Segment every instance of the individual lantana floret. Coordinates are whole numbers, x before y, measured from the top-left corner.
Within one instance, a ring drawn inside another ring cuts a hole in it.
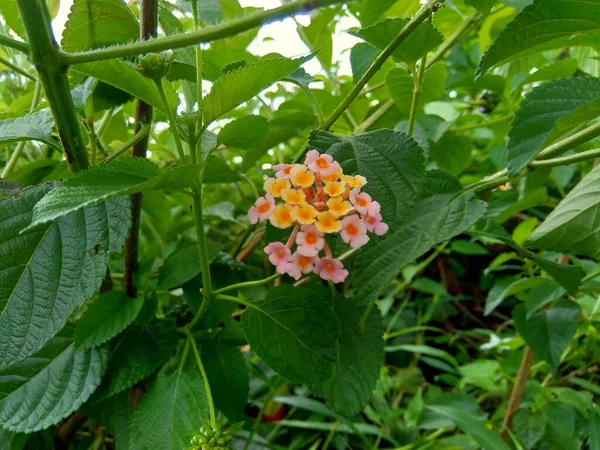
[[[353,248],[361,247],[369,241],[368,232],[380,236],[388,232],[389,226],[383,222],[380,204],[360,189],[368,182],[362,175],[345,175],[339,163],[330,155],[310,149],[303,164],[281,164],[274,166],[275,178],[266,178],[264,185],[266,195],[258,199],[248,212],[248,218],[252,224],[269,220],[273,226],[282,229],[294,227],[286,243],[272,242],[263,249],[279,273],[288,275],[297,280],[313,271],[323,279],[338,283],[345,281],[349,274],[340,260],[334,257],[326,239],[339,234],[341,240]]]

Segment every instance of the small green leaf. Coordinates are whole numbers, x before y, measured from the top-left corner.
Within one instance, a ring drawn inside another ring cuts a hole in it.
[[[187,447],[192,433],[197,432],[202,425],[208,422],[209,418],[207,397],[202,377],[197,371],[191,372],[184,371],[168,375],[161,374],[153,381],[138,408],[134,410],[129,429],[129,450],[179,450]]]
[[[218,135],[218,142],[228,147],[243,149],[249,149],[260,144],[264,140],[268,133],[269,129],[269,122],[265,117],[254,115],[248,115],[235,120],[224,126]]]
[[[0,144],[6,144],[20,141],[31,140],[40,141],[60,149],[58,141],[52,137],[51,133],[54,128],[54,121],[52,115],[49,110],[45,109],[34,113],[20,117],[11,118],[0,121]]]
[[[577,327],[577,320],[580,314],[580,308],[576,303],[566,300],[558,303],[551,310],[539,310],[530,315],[527,319],[525,305],[521,304],[513,310],[513,317],[516,329],[533,351],[535,355],[547,362],[554,373],[557,369],[562,355],[570,343],[575,334]]]
[[[399,67],[394,67],[387,72],[386,77],[386,85],[391,97],[399,110],[407,115],[410,111],[412,101],[414,84],[413,79],[406,69]],[[418,111],[422,111],[425,104],[434,100],[441,98],[447,75],[446,70],[443,63],[436,63],[425,72],[424,76],[423,85],[419,98],[418,107]]]
[[[172,289],[178,287],[199,275],[202,271],[199,260],[198,245],[188,245],[172,253],[165,261],[160,271],[158,281],[158,287],[162,289]],[[210,262],[216,257],[222,248],[221,244],[216,243],[209,241],[207,244],[207,250]]]
[[[137,40],[139,35],[139,24],[134,14],[123,0],[74,0],[63,34],[61,44],[65,51],[70,52],[82,51],[120,44],[126,44]]]
[[[6,22],[6,23],[17,35],[23,39],[26,39],[26,35],[25,31],[16,0],[3,0],[0,4],[0,14]]]
[[[467,5],[472,7],[476,9],[480,14],[486,15],[490,12],[492,7],[499,1],[497,0],[464,0]]]
[[[78,321],[74,332],[75,346],[77,350],[87,349],[104,343],[111,339],[122,331],[135,320],[143,305],[144,301],[143,297],[132,298],[128,296],[122,291],[109,291],[95,299],[87,308]]]
[[[369,44],[360,42],[352,48],[350,55],[350,62],[354,81],[357,82],[362,77],[379,53],[378,49]]]
[[[539,411],[520,410],[514,415],[512,428],[517,437],[526,449],[530,449],[534,447],[543,436],[546,428],[546,420],[543,413]]]
[[[364,407],[371,397],[372,392],[379,377],[379,371],[383,356],[382,321],[378,310],[374,308],[365,323],[364,331],[360,327],[361,311],[356,304],[355,300],[338,296],[335,300],[335,311],[342,325],[342,333],[340,339],[340,358],[336,368],[334,378],[326,383],[310,386],[311,391],[316,395],[324,398],[328,407],[337,412],[347,417],[354,417]]]
[[[513,90],[521,89],[525,85],[538,82],[572,77],[578,68],[577,60],[573,58],[568,58],[562,59],[550,63],[531,74],[527,73],[521,74],[520,78],[517,74],[514,78],[513,83],[513,87],[516,80],[517,83]]]
[[[506,277],[498,280],[489,292],[486,303],[484,315],[489,315],[507,298],[511,296],[536,287],[545,281],[541,278],[528,278],[516,279],[513,277]]]
[[[72,339],[64,332],[52,339],[35,354],[16,365],[0,373],[0,425],[8,430],[29,433],[46,428],[58,422],[79,408],[90,396],[100,383],[108,359],[105,350],[96,348],[75,351]]]
[[[451,243],[450,247],[452,251],[460,254],[467,255],[488,255],[489,253],[487,249],[478,244],[478,243],[466,240],[455,240]]]
[[[530,319],[532,314],[547,304],[552,302],[560,298],[566,294],[565,289],[559,284],[556,281],[544,279],[544,282],[532,289],[529,293],[525,302],[526,313],[526,319]]]
[[[532,217],[518,224],[513,231],[512,236],[513,240],[519,245],[522,246],[538,223],[538,218]]]
[[[331,306],[331,293],[323,288],[286,285],[282,285],[269,290],[265,299],[248,304],[247,310],[242,316],[242,328],[252,348],[261,359],[274,370],[293,382],[311,384],[323,383],[331,379],[334,375],[340,356],[339,340],[341,331],[340,323]]]

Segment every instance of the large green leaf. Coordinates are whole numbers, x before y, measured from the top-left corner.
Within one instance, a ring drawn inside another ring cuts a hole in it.
[[[77,322],[74,334],[76,349],[85,349],[100,345],[106,342],[118,334],[133,322],[139,313],[143,305],[144,301],[143,297],[132,298],[128,296],[122,291],[110,291],[98,297],[90,304]]]
[[[49,341],[41,350],[12,367],[0,372],[0,426],[13,431],[28,433],[48,427],[58,422],[73,412],[88,399],[99,384],[107,363],[106,351],[98,348],[75,351],[72,338],[66,333],[62,333]]]
[[[529,319],[533,313],[547,304],[552,302],[560,298],[565,295],[566,291],[560,284],[553,280],[549,279],[543,279],[543,283],[542,283],[531,290],[528,295],[525,302],[526,312],[526,318]]]
[[[331,154],[341,165],[345,174],[359,174],[367,178],[367,184],[363,190],[369,194],[381,204],[381,210],[384,221],[391,223],[402,222],[418,198],[418,192],[424,179],[424,164],[425,160],[422,150],[414,140],[406,134],[385,129],[354,136],[338,136],[322,131],[312,131],[309,141],[310,147]]]
[[[391,97],[399,110],[408,115],[410,111],[413,97],[413,92],[414,86],[413,79],[406,69],[399,67],[394,67],[386,73],[386,85]],[[442,96],[447,74],[443,63],[436,63],[425,72],[424,76],[422,89],[420,93],[417,107],[418,111],[422,111],[425,104],[431,101],[438,99]]]
[[[423,184],[422,193],[416,206],[410,213],[402,224],[391,228],[387,235],[373,243],[360,253],[355,262],[352,272],[354,276],[355,296],[366,302],[375,298],[380,289],[406,265],[423,254],[433,246],[465,231],[485,213],[486,204],[470,195],[460,194],[460,185],[454,177],[442,171],[429,172]]]
[[[158,281],[158,287],[162,289],[172,289],[181,285],[199,275],[202,271],[199,260],[198,246],[194,244],[186,246],[173,252],[165,261],[160,271]],[[223,245],[209,241],[207,242],[207,251],[210,262],[218,255]]]
[[[520,410],[514,415],[512,429],[525,448],[532,449],[543,436],[546,428],[546,420],[543,413],[539,411]]]
[[[0,120],[0,144],[6,144],[14,142],[29,140],[35,140],[40,141],[58,148],[59,146],[58,141],[53,138],[51,134],[54,127],[54,121],[52,115],[49,110],[45,109],[25,116]]]
[[[510,176],[517,176],[547,143],[553,130],[561,119],[566,119],[575,111],[600,96],[600,80],[592,77],[577,77],[550,81],[534,89],[522,102],[511,125],[506,157]],[[585,121],[584,116],[579,119]]]
[[[443,37],[439,31],[429,22],[424,22],[417,27],[412,33],[410,33],[392,54],[394,58],[412,65],[430,51],[436,48],[443,41]],[[384,49],[400,32],[408,23],[410,19],[403,19],[395,18],[382,21],[368,27],[357,30],[351,30],[350,33],[363,39],[370,44],[380,49]]]
[[[565,197],[540,226],[530,236],[526,243],[531,247],[573,253],[579,253],[596,258],[600,257],[600,218],[600,198],[597,194],[600,188],[600,166],[597,166],[581,180],[569,194]]]
[[[207,397],[202,376],[196,371],[192,372],[185,371],[169,375],[160,375],[154,380],[139,406],[133,413],[129,431],[129,450],[180,450],[186,447],[190,441],[191,434],[198,431],[201,425],[207,423],[209,418]]]
[[[126,157],[115,160],[103,165],[92,167],[69,178],[63,183],[58,185],[35,206],[31,227],[50,221],[91,204],[146,190],[175,190],[188,187],[198,174],[200,169],[200,165],[184,165],[162,172],[156,164],[145,158]]]
[[[23,39],[26,39],[26,35],[25,31],[16,0],[3,0],[0,4],[0,14],[3,18],[8,26],[20,37]]]
[[[524,304],[517,306],[513,311],[513,317],[516,328],[535,355],[547,362],[554,373],[557,369],[562,355],[570,343],[575,334],[577,327],[577,320],[580,314],[580,308],[576,303],[565,300],[556,304],[551,310],[538,310],[526,318],[526,308]]]
[[[90,206],[67,215],[47,225],[25,230],[31,223],[34,207],[49,189],[48,184],[39,187],[25,189],[15,198],[0,200],[0,305],[0,327],[3,331],[0,335],[0,370],[12,365],[36,352],[63,327],[72,312],[92,296],[99,287],[105,274],[109,251],[121,251],[130,226],[130,203],[128,198],[117,199],[97,206]]]
[[[96,48],[129,43],[138,39],[139,33],[139,26],[136,18],[124,0],[74,0],[63,34],[61,44],[65,51],[71,52],[82,51]]]
[[[311,384],[321,383],[330,380],[334,375],[340,356],[339,340],[341,331],[340,323],[331,306],[332,301],[330,291],[315,287],[283,285],[270,289],[263,300],[249,303],[247,311],[242,315],[242,328],[252,348],[261,359],[274,370],[293,382]]]
[[[277,55],[271,55],[261,59],[254,63],[245,65],[229,71],[219,77],[214,83],[210,92],[202,102],[202,109],[206,123],[212,122],[241,104],[252,98],[268,87],[295,71],[305,62],[311,59],[313,55],[295,59],[290,59]]]
[[[482,74],[498,64],[545,50],[582,45],[588,45],[597,46],[600,29],[600,0],[536,0],[533,4],[527,7],[508,24],[484,54],[479,67],[478,74]]]
[[[224,126],[218,135],[218,142],[226,146],[241,149],[248,149],[259,145],[265,138],[269,130],[269,122],[265,117],[254,115],[248,115],[235,120]]]
[[[326,383],[311,386],[311,390],[314,394],[324,398],[328,407],[346,417],[352,417],[359,413],[368,401],[379,377],[379,371],[383,358],[382,320],[378,309],[374,309],[366,320],[364,330],[360,327],[361,311],[354,300],[338,296],[335,301],[335,311],[342,325],[342,333],[340,339],[340,359],[336,368],[334,378]]]

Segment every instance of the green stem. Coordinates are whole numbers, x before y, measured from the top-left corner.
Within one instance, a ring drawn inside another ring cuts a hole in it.
[[[73,173],[87,168],[89,164],[86,150],[77,115],[70,92],[70,87],[66,69],[59,61],[59,50],[51,26],[51,18],[45,1],[18,0],[17,3],[31,47],[30,59],[37,70],[45,92],[45,96],[50,106],[69,166]]]
[[[5,46],[19,51],[24,53],[29,54],[30,50],[29,44],[25,42],[16,40],[5,35],[0,35],[0,46]]]
[[[154,80],[161,99],[162,104],[168,119],[170,129],[174,139],[178,154],[180,160],[182,164],[186,164],[186,158],[182,143],[177,130],[176,126],[176,122],[174,114],[169,104],[165,94],[162,82],[159,80]]]
[[[223,24],[184,34],[168,36],[146,41],[82,52],[68,53],[61,53],[61,62],[68,65],[102,60],[135,56],[141,54],[157,52],[184,47],[200,43],[205,43],[228,37],[263,25],[272,21],[279,20],[298,12],[344,2],[346,0],[297,0],[269,10]],[[20,0],[26,2],[32,0]]]
[[[178,371],[180,375],[182,371],[188,356],[191,343],[190,339],[188,338],[186,333],[186,342],[182,354]]]
[[[86,119],[88,127],[88,131],[90,144],[90,162],[91,166],[96,166],[97,141],[97,137],[95,129],[94,117],[95,113],[92,98],[89,98],[86,104]]]
[[[245,305],[243,306],[249,307],[253,307],[255,306],[251,303],[241,298],[228,295],[221,294],[217,294],[215,297],[218,299],[235,303]]]
[[[209,414],[211,426],[213,429],[217,429],[216,417],[214,403],[210,386],[207,375],[198,350],[197,345],[191,333],[188,331],[186,332],[188,341],[191,342],[192,350],[193,350],[198,368],[202,376],[207,397],[207,400],[209,408]]]
[[[492,120],[455,128],[448,130],[448,133],[461,133],[465,131],[476,129],[489,127],[506,122],[512,120],[514,116],[512,114],[496,119]]]
[[[200,48],[200,44],[196,44],[195,48],[196,66],[196,85],[197,94],[198,110],[201,115],[201,104],[203,96],[202,88],[203,70],[203,66],[202,49]],[[200,23],[198,11],[198,5],[196,0],[191,2],[192,9],[192,13],[194,25],[194,31],[198,31],[200,27]],[[191,151],[194,152],[193,148]]]
[[[214,294],[222,294],[222,293],[234,290],[263,285],[275,280],[280,277],[280,274],[276,273],[264,279],[245,282],[238,283],[221,288],[214,291]]]
[[[576,154],[567,156],[550,159],[542,160],[535,160],[530,163],[530,167],[535,168],[546,168],[559,166],[568,165],[578,162],[596,159],[596,158],[600,158],[600,149],[595,149],[587,151],[581,152]]]
[[[430,67],[434,64],[445,55],[447,51],[451,49],[455,44],[457,44],[470,29],[482,16],[476,11],[466,18],[458,29],[447,39],[443,43],[438,49],[431,57],[427,67]]]
[[[413,136],[415,122],[417,113],[418,105],[420,95],[426,67],[427,59],[425,55],[421,60],[417,73],[413,74],[413,94],[410,111],[407,132],[409,136]]]
[[[600,136],[600,123],[596,123],[554,144],[541,151],[536,159],[547,159],[553,156],[559,155],[578,146],[579,145],[588,141],[596,137]]]
[[[145,123],[141,125],[141,130],[125,142],[116,150],[103,160],[102,163],[108,162],[120,156],[126,152],[136,144],[145,138],[148,134],[150,130],[150,125]]]
[[[28,73],[24,70],[13,64],[11,62],[4,58],[0,57],[0,64],[4,65],[9,68],[21,75],[29,79],[34,82],[36,82],[36,78]]]

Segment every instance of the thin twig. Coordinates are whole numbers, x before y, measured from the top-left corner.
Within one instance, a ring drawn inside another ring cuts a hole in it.
[[[533,358],[533,354],[530,348],[527,346],[524,352],[514,386],[510,397],[508,406],[504,417],[503,424],[504,429],[502,437],[507,441],[509,437],[508,431],[511,427],[513,417],[518,410],[525,390],[526,383],[528,379],[532,364]]]

